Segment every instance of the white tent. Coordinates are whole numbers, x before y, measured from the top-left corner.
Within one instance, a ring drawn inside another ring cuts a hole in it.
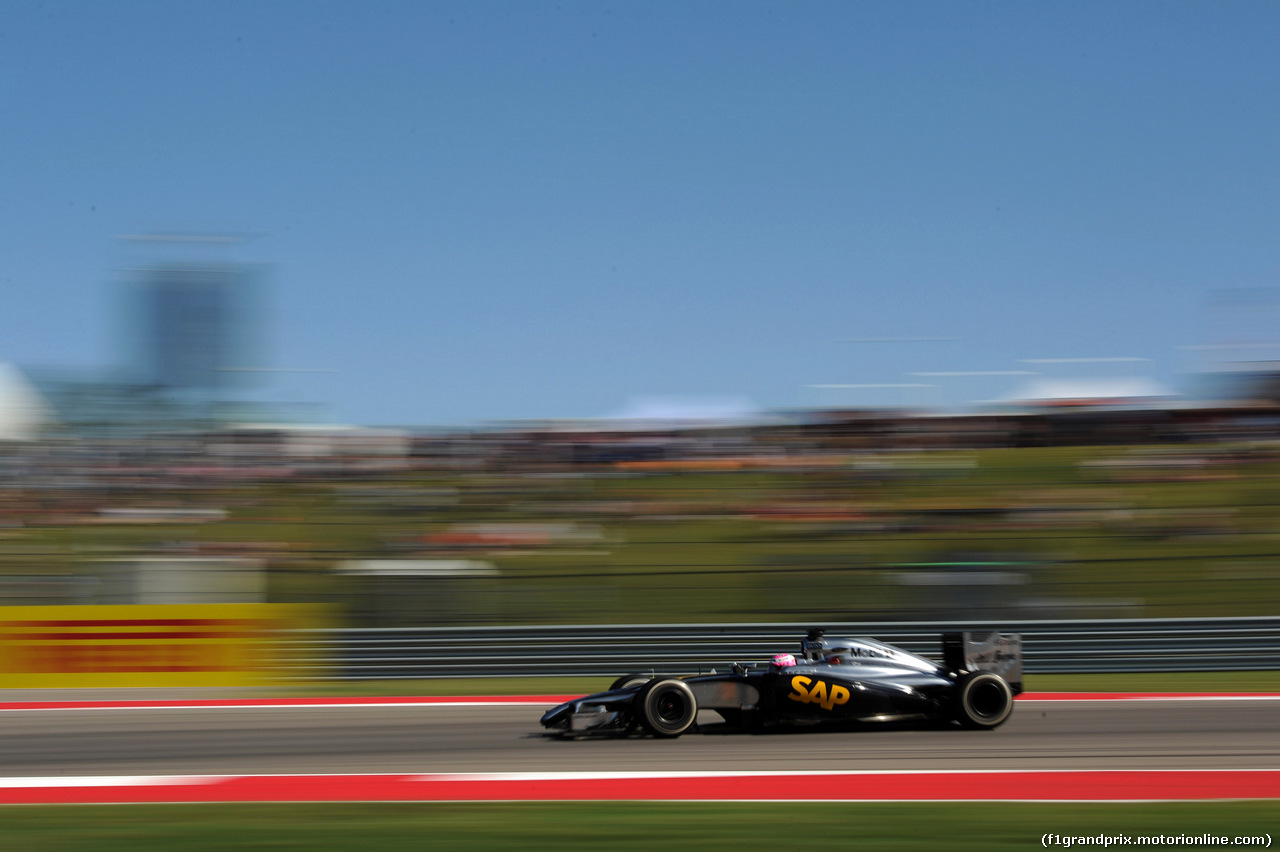
[[[1167,400],[1176,395],[1151,379],[1136,377],[1132,378],[1043,378],[1030,382],[1002,402],[1021,404],[1084,403],[1098,405],[1142,405]]]
[[[41,428],[53,421],[51,408],[20,371],[9,364],[0,363],[0,441],[30,441],[37,438]]]
[[[598,423],[609,428],[698,428],[751,425],[771,421],[770,417],[748,398],[742,397],[640,397],[631,399],[623,409],[613,414],[597,419]]]

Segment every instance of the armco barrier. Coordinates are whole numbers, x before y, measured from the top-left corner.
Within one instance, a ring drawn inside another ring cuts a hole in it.
[[[610,676],[632,671],[691,673],[739,661],[763,660],[775,653],[799,649],[799,641],[809,627],[820,626],[831,636],[869,636],[939,660],[941,632],[998,628],[1022,634],[1025,670],[1031,673],[1264,670],[1280,667],[1280,617],[1242,618],[978,622],[800,623],[753,624],[407,628],[289,631],[281,663],[290,677],[304,680],[330,675],[350,680],[418,678],[575,675]],[[326,672],[311,668],[309,660],[328,659],[333,667]]]

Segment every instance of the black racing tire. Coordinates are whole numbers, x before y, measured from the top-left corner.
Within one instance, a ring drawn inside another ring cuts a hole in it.
[[[614,691],[644,684],[652,680],[653,676],[640,673],[631,673],[622,676],[613,681],[608,691]]]
[[[958,683],[954,699],[955,718],[966,728],[977,729],[992,729],[1004,723],[1012,713],[1014,698],[1012,689],[1002,677],[990,672],[976,672],[964,675]]]
[[[681,680],[673,678],[660,678],[651,681],[643,686],[634,699],[635,714],[646,730],[658,737],[677,737],[686,732],[695,723],[697,712],[697,702],[690,687]]]

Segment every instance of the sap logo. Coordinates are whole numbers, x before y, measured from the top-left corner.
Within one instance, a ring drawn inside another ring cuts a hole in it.
[[[789,699],[802,703],[817,703],[824,709],[830,711],[837,705],[842,705],[848,702],[850,695],[850,690],[845,687],[835,684],[829,685],[825,682],[820,680],[811,686],[812,678],[800,675],[792,677],[791,686],[795,691],[788,695]]]

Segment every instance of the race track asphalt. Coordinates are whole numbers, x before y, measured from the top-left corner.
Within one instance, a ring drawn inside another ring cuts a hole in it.
[[[1044,769],[1280,769],[1280,700],[1195,700],[1019,703],[1010,721],[994,732],[870,726],[852,730],[773,728],[757,734],[727,728],[714,713],[703,712],[700,731],[671,741],[648,738],[564,740],[546,735],[537,722],[543,706],[452,706],[59,710],[0,713],[0,777],[167,774],[414,773],[605,771],[760,771]]]

